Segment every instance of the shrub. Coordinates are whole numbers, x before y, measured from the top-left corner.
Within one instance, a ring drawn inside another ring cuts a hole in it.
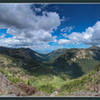
[[[46,84],[46,85],[39,86],[41,87],[39,89],[44,92],[51,93],[56,89],[50,84]]]

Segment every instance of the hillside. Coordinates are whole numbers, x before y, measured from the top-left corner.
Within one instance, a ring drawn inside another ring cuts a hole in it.
[[[59,71],[60,72],[64,72],[73,78],[76,78],[81,76],[93,70],[95,67],[96,66],[100,63],[100,48],[89,48],[87,49],[69,49],[65,51],[64,52],[63,54],[56,58],[53,62],[53,66],[55,66],[54,69]]]
[[[97,65],[99,66],[95,66],[97,67],[92,71],[87,74],[82,76],[82,77],[68,81],[69,82],[64,83],[64,85],[59,89],[57,94],[56,95],[60,96],[64,95],[62,96],[100,96],[100,65]]]
[[[29,92],[23,91],[23,89],[21,88],[20,84],[21,86],[21,83],[19,83],[20,85],[16,85],[12,83],[12,82],[8,80],[6,76],[0,72],[0,96],[23,96],[30,95],[27,93],[31,92],[29,93],[34,94],[35,93],[35,89],[34,88],[32,92],[32,88],[31,86],[31,90],[27,91]],[[26,86],[25,83],[24,86]],[[27,88],[29,88],[28,86]],[[20,86],[20,87],[19,88],[19,86]]]
[[[17,88],[22,88],[21,90],[19,91],[24,91],[25,95],[31,95],[48,96],[52,95],[55,91],[60,90],[59,94],[57,95],[64,95],[63,93],[65,90],[62,89],[65,88],[69,83],[72,84],[72,88],[74,86],[73,82],[79,82],[80,84],[80,81],[76,81],[78,80],[82,80],[89,75],[91,75],[86,79],[87,81],[89,77],[92,77],[92,74],[88,74],[93,72],[96,73],[95,71],[96,65],[97,67],[100,63],[100,48],[98,47],[93,47],[86,49],[59,49],[52,52],[48,54],[41,54],[34,51],[28,48],[20,48],[16,49],[14,48],[10,48],[0,47],[0,72],[4,75],[5,75],[8,80]],[[29,93],[24,89],[23,88],[25,88],[27,87],[30,92]],[[35,94],[31,91],[35,91],[35,90],[39,92]],[[82,89],[83,84],[81,83],[80,88]],[[67,92],[70,93],[69,89],[67,89]],[[30,90],[30,88],[33,88],[33,90]]]

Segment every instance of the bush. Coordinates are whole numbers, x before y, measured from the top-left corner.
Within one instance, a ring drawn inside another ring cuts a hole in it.
[[[39,89],[44,92],[51,93],[55,91],[55,89],[51,84],[48,84],[40,86],[40,88]]]

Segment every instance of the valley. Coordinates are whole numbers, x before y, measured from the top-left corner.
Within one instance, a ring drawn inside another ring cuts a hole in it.
[[[12,48],[0,47],[0,70],[1,76],[0,74],[0,79],[3,79],[4,81],[1,81],[0,84],[5,84],[0,86],[1,90],[0,91],[0,96],[5,95],[24,96],[100,96],[98,87],[100,83],[99,84],[100,76],[100,47],[96,47],[94,46],[87,49],[82,49],[84,48],[78,49],[79,48],[65,49],[59,49],[47,54],[41,54],[34,51],[28,48]],[[8,85],[6,84],[5,80],[7,80]],[[98,91],[95,91],[95,88],[98,89]],[[4,75],[5,79],[3,77]]]

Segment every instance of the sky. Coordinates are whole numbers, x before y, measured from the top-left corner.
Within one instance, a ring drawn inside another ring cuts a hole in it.
[[[10,47],[14,48],[18,48],[22,47],[26,48],[30,48],[40,53],[48,53],[54,50],[62,48],[87,48],[91,46],[100,46],[100,4],[48,4],[44,3],[38,4],[19,3],[6,3],[4,4],[0,4],[0,46]]]

